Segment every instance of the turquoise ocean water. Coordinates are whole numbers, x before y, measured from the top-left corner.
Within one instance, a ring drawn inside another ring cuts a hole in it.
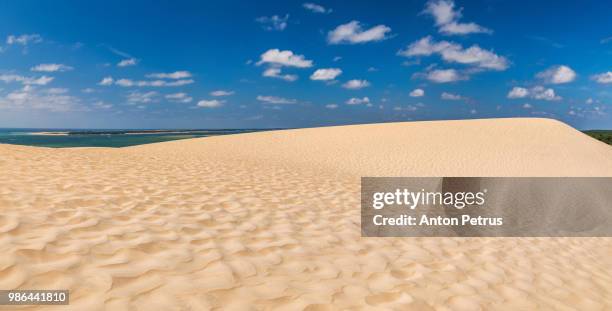
[[[0,144],[11,144],[59,148],[66,147],[122,147],[159,142],[182,139],[242,133],[262,131],[258,129],[232,129],[210,130],[103,130],[105,129],[93,130],[63,129],[0,129]],[[43,135],[46,133],[52,133],[56,135]]]

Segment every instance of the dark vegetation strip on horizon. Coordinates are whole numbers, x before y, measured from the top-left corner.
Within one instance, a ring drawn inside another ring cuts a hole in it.
[[[584,131],[584,133],[592,137],[610,145],[612,145],[612,130],[587,130],[589,131]]]

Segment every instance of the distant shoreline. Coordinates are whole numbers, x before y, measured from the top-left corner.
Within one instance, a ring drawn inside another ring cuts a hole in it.
[[[28,135],[47,136],[58,136],[81,135],[149,135],[172,134],[207,134],[230,133],[238,132],[239,133],[261,131],[261,129],[218,129],[220,130],[213,129],[201,130],[99,130],[101,131],[94,130],[72,131],[54,131],[32,132],[27,132]]]

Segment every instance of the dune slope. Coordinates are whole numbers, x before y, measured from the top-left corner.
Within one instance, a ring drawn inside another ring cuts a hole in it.
[[[360,176],[612,176],[612,148],[558,122],[544,119],[493,119],[487,120],[396,123],[278,131],[184,140],[117,149],[98,148],[54,149],[0,145],[0,276],[0,289],[71,289],[71,305],[52,310],[302,310],[371,309],[388,310],[570,309],[595,310],[612,309],[612,238],[361,238],[359,222]]]

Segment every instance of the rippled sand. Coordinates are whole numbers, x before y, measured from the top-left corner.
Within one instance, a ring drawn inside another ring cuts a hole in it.
[[[52,306],[48,310],[326,310],[349,309],[386,310],[467,310],[491,309],[512,310],[599,310],[612,309],[612,238],[360,238],[359,196],[361,176],[612,176],[612,148],[555,121],[536,119],[487,120],[401,123],[279,131],[185,140],[117,149],[98,148],[54,149],[0,145],[0,289],[70,289],[71,306]]]

